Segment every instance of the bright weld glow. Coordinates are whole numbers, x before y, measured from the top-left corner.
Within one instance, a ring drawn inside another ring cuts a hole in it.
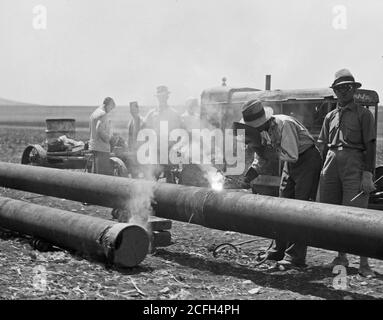
[[[223,190],[224,182],[224,177],[221,173],[217,172],[213,172],[215,173],[208,173],[208,179],[210,183],[212,189],[216,191],[221,191]]]

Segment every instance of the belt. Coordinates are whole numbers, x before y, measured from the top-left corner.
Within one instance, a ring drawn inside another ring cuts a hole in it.
[[[363,150],[356,148],[349,147],[345,146],[332,146],[328,148],[331,150],[335,150],[339,151],[346,150],[353,150],[363,152]]]

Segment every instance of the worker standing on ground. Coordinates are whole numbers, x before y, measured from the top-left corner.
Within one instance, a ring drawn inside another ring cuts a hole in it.
[[[112,173],[112,168],[110,162],[110,141],[112,134],[111,121],[109,117],[109,113],[115,108],[115,103],[113,99],[109,97],[104,99],[103,104],[99,107],[91,114],[90,119],[90,133],[89,150],[93,151],[94,157],[93,172],[98,174],[111,175]]]
[[[140,170],[139,164],[137,160],[137,152],[139,145],[137,139],[138,133],[141,129],[143,125],[143,120],[139,113],[139,104],[135,101],[130,103],[130,112],[131,118],[127,125],[128,129],[127,148],[128,155],[126,159],[128,163],[128,170],[130,171],[132,178],[138,178]]]
[[[314,139],[300,122],[294,118],[286,115],[272,115],[272,109],[268,107],[263,107],[262,102],[258,100],[253,100],[244,104],[242,111],[243,119],[238,123],[234,123],[234,127],[238,129],[245,129],[245,142],[250,148],[257,149],[261,146],[271,148],[284,163],[279,192],[280,197],[311,201],[315,201],[321,168],[321,158],[319,150],[315,146]],[[280,239],[276,238],[275,246],[267,252],[267,259],[274,260],[285,267],[294,266],[300,267],[305,266],[307,247],[304,243],[293,243],[287,239]],[[247,172],[243,181],[248,184],[257,177],[260,170],[266,164],[268,160],[264,158],[262,154],[258,155]]]
[[[146,174],[147,178],[154,178],[157,180],[163,172],[167,181],[171,181],[170,172],[171,165],[169,162],[169,157],[167,156],[167,163],[161,163],[160,154],[160,146],[159,142],[162,135],[166,135],[168,140],[169,135],[172,130],[182,128],[182,124],[180,116],[173,108],[168,105],[168,101],[170,92],[166,86],[162,85],[157,87],[156,96],[158,100],[158,107],[149,111],[145,118],[143,127],[146,128],[153,129],[157,136],[158,145],[157,148],[158,152],[157,159],[157,164],[150,165],[150,172]],[[161,123],[167,125],[167,129],[166,132],[161,132],[160,127]],[[167,154],[169,156],[169,151],[175,142],[168,141],[168,147]]]
[[[374,163],[376,148],[376,138],[374,117],[370,111],[354,102],[354,95],[357,88],[361,87],[360,83],[355,81],[353,76],[349,70],[343,69],[336,72],[334,81],[331,87],[338,99],[337,107],[326,115],[318,140],[321,145],[322,154],[325,161],[321,175],[320,190],[320,202],[364,208],[368,207],[369,194],[376,189],[373,182]],[[366,257],[360,257],[359,274],[366,276],[374,275]],[[342,265],[348,267],[348,260],[345,253],[340,253],[329,266]],[[361,196],[351,201],[360,191],[364,192]]]

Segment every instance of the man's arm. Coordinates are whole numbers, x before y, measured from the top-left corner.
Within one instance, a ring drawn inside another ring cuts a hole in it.
[[[323,165],[327,155],[327,153],[329,149],[328,145],[327,144],[319,143],[319,148],[322,160],[322,165]]]
[[[368,194],[376,190],[376,187],[373,181],[373,174],[375,154],[376,144],[376,142],[377,141],[373,140],[365,144],[366,149],[365,160],[365,167],[362,174],[362,178],[360,188],[364,193]]]
[[[280,149],[276,151],[278,151],[280,158],[280,160],[290,162],[296,162],[299,156],[298,141],[298,134],[295,124],[287,120],[282,127],[281,136],[281,142]]]
[[[321,130],[318,138],[318,142],[321,155],[322,159],[322,166],[326,158],[328,150],[329,150],[328,144],[329,130],[329,120],[327,116],[326,116],[323,122]]]
[[[375,124],[375,120],[372,114],[369,110],[364,109],[361,119],[362,130],[363,142],[366,150],[365,159],[365,170],[368,171],[373,172],[375,163],[376,149],[376,141]]]
[[[364,112],[362,115],[361,120],[363,140],[365,148],[365,160],[361,183],[361,190],[368,194],[376,189],[373,180],[373,174],[375,162],[376,144],[375,122],[373,116],[371,112],[363,108]]]
[[[375,163],[376,145],[376,141],[374,140],[369,142],[368,142],[366,146],[365,163],[365,171],[373,172]]]
[[[257,171],[258,172],[262,169],[263,165],[264,167],[268,161],[264,156],[264,152],[260,150],[257,150],[254,154],[254,159],[251,165],[251,167]]]

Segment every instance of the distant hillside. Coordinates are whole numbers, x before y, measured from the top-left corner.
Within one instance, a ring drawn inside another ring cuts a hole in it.
[[[37,104],[34,104],[21,102],[5,99],[0,97],[0,106],[14,106],[18,105],[19,106],[23,106],[30,105],[37,106]]]
[[[98,106],[74,106],[76,105],[67,106],[53,105],[55,106],[40,105],[18,102],[0,98],[0,125],[25,126],[45,127],[46,123],[45,120],[52,118],[72,118],[76,120],[76,127],[89,128],[89,118],[91,114]],[[111,119],[116,127],[125,127],[130,119],[129,106],[118,105],[111,114]],[[144,117],[153,106],[140,106],[140,114]],[[175,108],[180,108],[178,112],[183,112],[183,106]]]
[[[27,104],[27,103],[22,104],[4,99],[0,100],[0,125],[22,126],[45,127],[46,125],[45,119],[71,118],[76,120],[76,127],[89,128],[89,118],[91,114],[98,106],[47,106]],[[130,119],[129,106],[117,106],[111,114],[111,119],[116,127],[125,127]],[[147,106],[140,107],[141,115],[145,116],[152,107]]]
[[[8,100],[0,97],[0,125],[26,126],[43,127],[47,126],[45,120],[51,118],[72,118],[76,120],[76,127],[81,128],[89,128],[89,117],[97,106],[50,106],[36,105]],[[112,120],[115,126],[121,128],[125,127],[130,119],[129,106],[122,106],[118,105],[111,115]],[[378,136],[383,137],[383,106],[379,106],[378,125]],[[153,106],[140,106],[140,114],[144,117]],[[183,112],[184,106],[175,106],[179,113]]]

